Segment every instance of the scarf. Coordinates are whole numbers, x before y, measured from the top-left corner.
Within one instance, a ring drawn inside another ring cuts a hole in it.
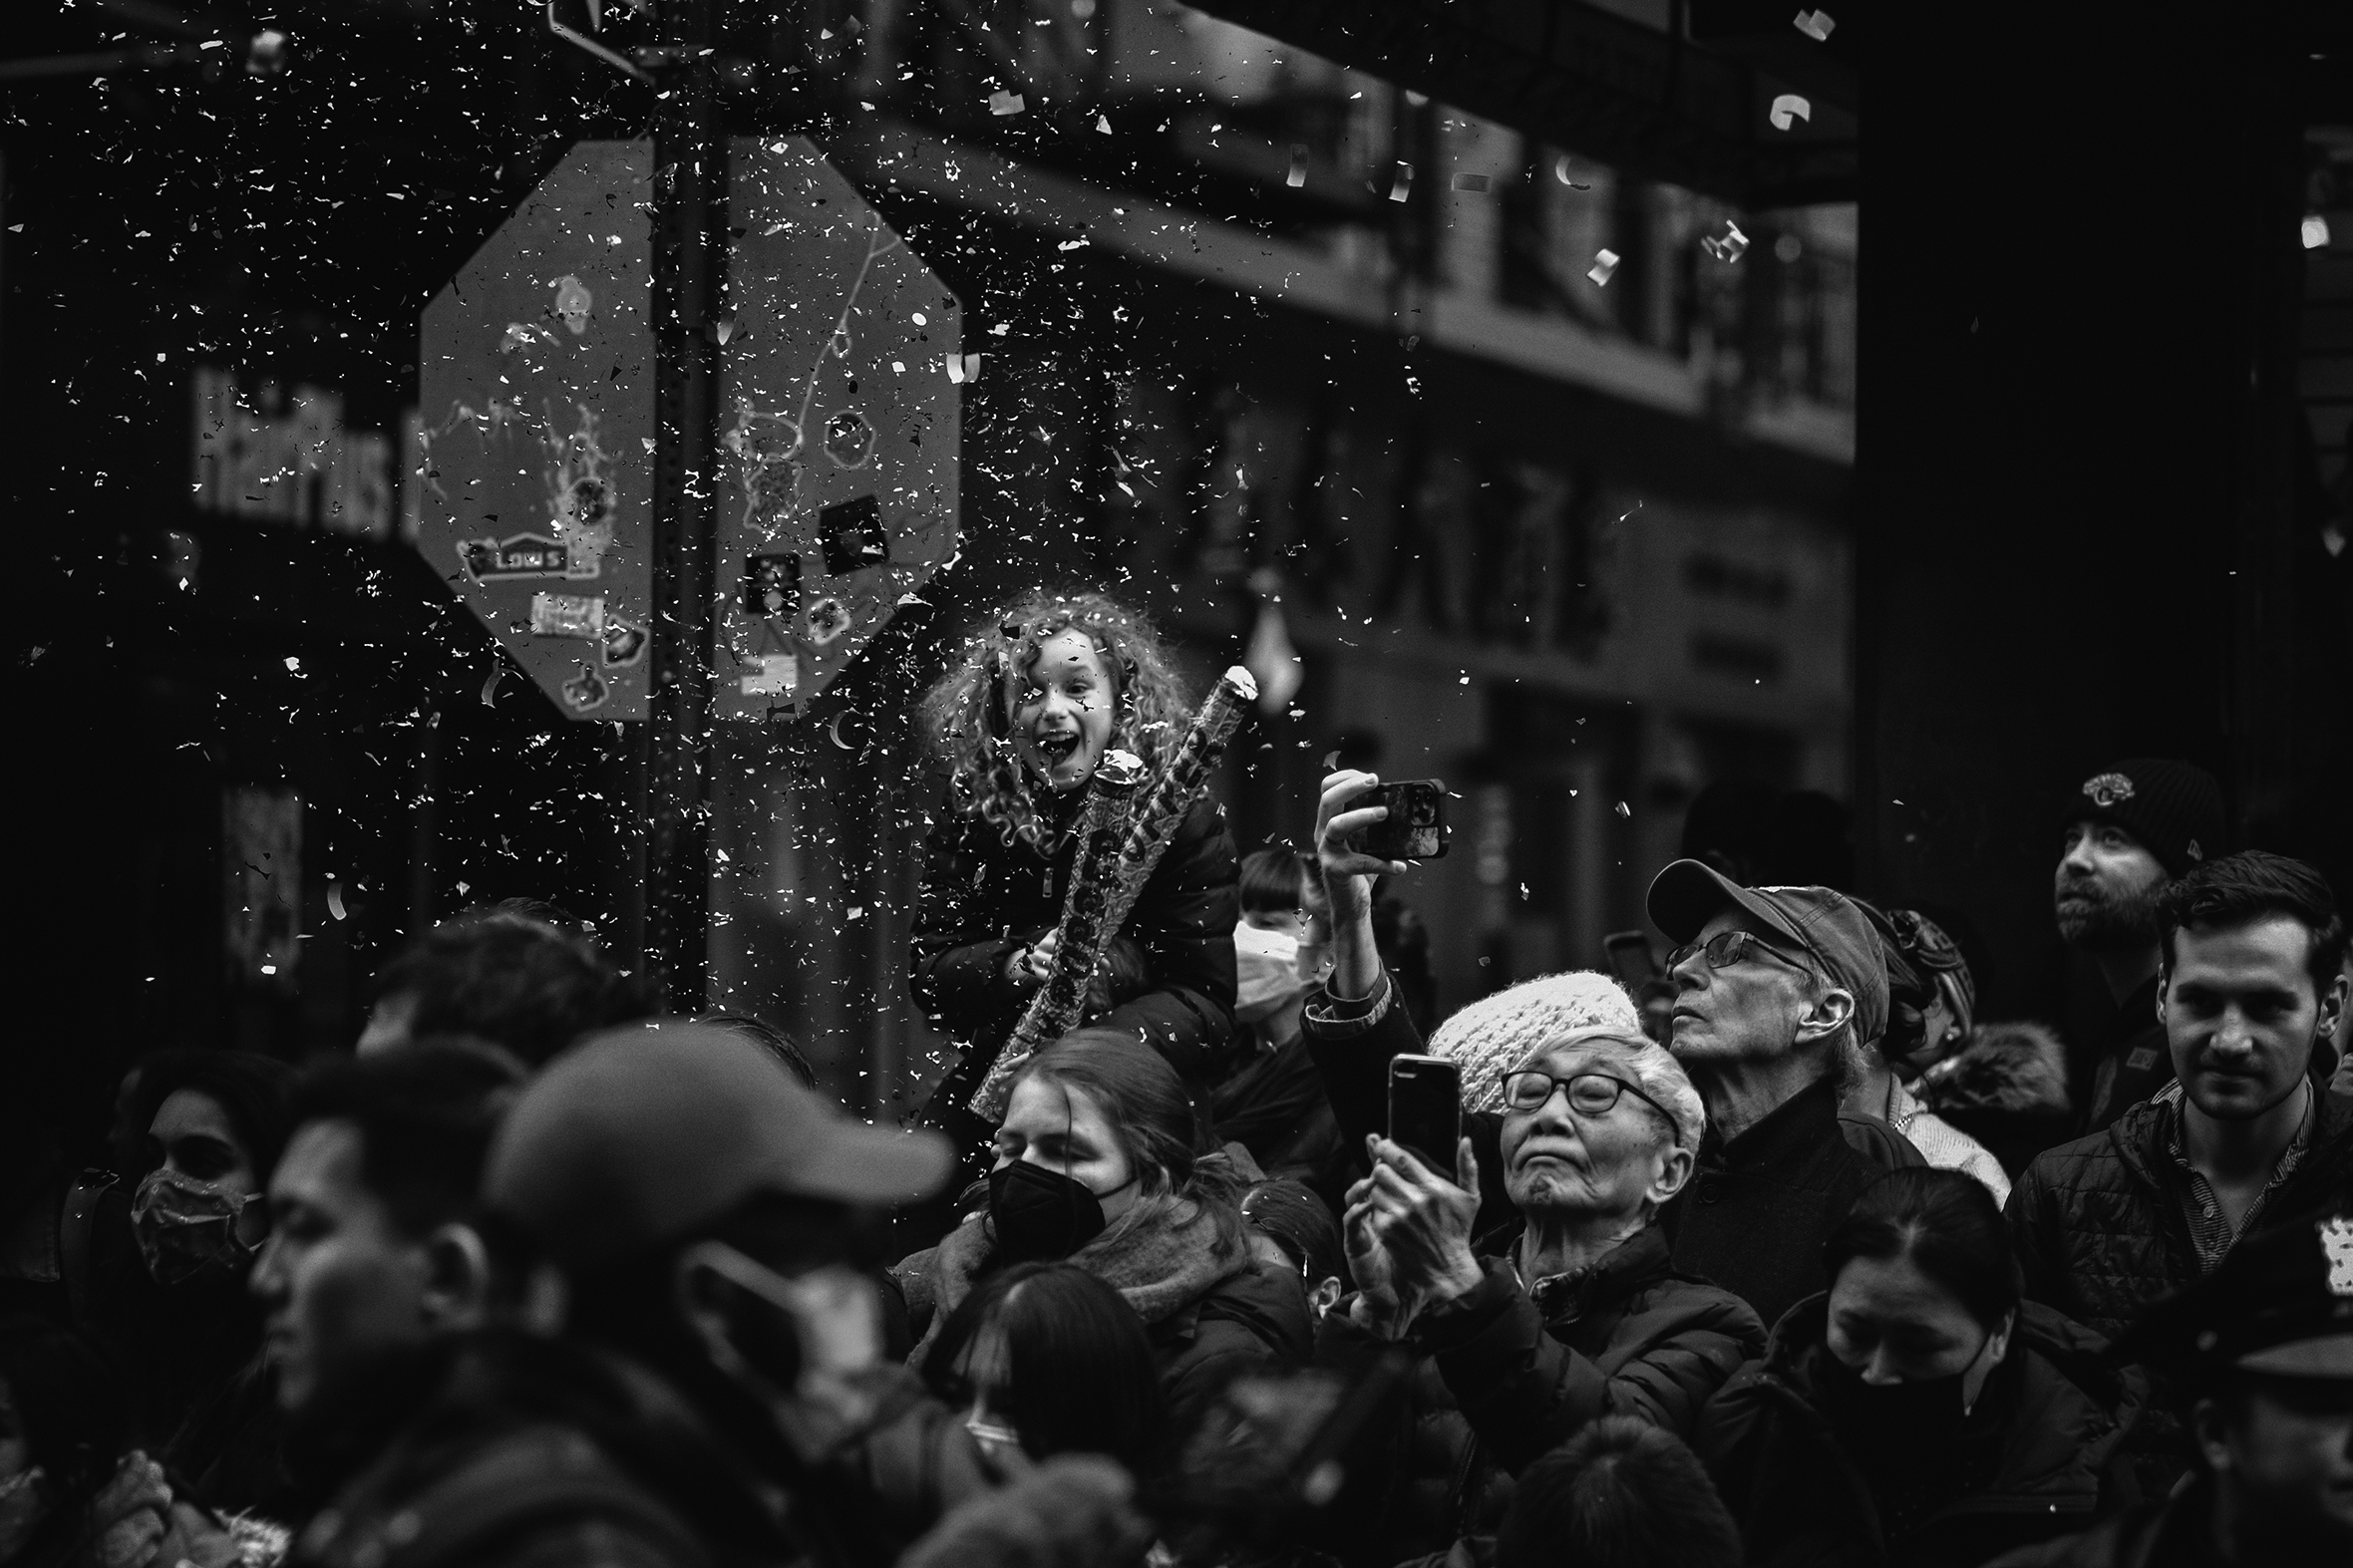
[[[1150,1328],[1189,1308],[1222,1282],[1248,1272],[1252,1265],[1235,1226],[1222,1226],[1207,1200],[1160,1194],[1141,1197],[1121,1218],[1067,1260],[1115,1287]],[[907,1363],[917,1367],[946,1320],[994,1264],[994,1243],[985,1214],[974,1214],[928,1252],[913,1254],[895,1270],[912,1316],[930,1309],[930,1321]]]

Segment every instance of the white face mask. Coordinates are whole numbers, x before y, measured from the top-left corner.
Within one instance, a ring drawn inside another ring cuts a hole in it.
[[[1236,1021],[1251,1024],[1273,1015],[1312,984],[1301,975],[1301,944],[1294,934],[1252,926],[1246,922],[1236,926],[1234,933],[1237,967]]]

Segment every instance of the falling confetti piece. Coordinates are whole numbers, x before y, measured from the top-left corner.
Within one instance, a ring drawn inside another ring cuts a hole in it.
[[[1321,761],[1322,768],[1328,773],[1337,769],[1339,758],[1339,752],[1335,750],[1325,754]]]
[[[1025,104],[1021,95],[1001,90],[992,93],[988,101],[991,114],[1001,117],[1024,113]]]
[[[1826,11],[1817,10],[1799,12],[1794,20],[1795,28],[1818,42],[1826,42],[1837,23]]]
[[[495,698],[504,671],[501,668],[492,670],[481,691],[481,701],[485,707],[495,707]]]
[[[713,331],[717,342],[723,346],[729,342],[737,328],[736,317],[729,315],[713,323]]]
[[[1483,173],[1456,173],[1452,179],[1452,188],[1457,191],[1476,192],[1487,192],[1491,185],[1491,176]]]
[[[1571,177],[1571,162],[1569,157],[1564,154],[1556,157],[1554,168],[1555,177],[1562,184],[1575,189],[1590,189],[1590,183],[1580,182]]]
[[[1770,120],[1775,129],[1786,132],[1791,129],[1794,121],[1803,120],[1811,122],[1811,106],[1806,98],[1794,94],[1785,94],[1775,98],[1770,111]]]
[[[1109,135],[1113,134],[1113,128],[1107,116],[1099,115],[1095,128],[1099,134]]]
[[[1702,237],[1701,248],[1710,256],[1728,263],[1737,263],[1751,243],[1734,222],[1726,220],[1726,235]]]
[[[2318,249],[2327,247],[2331,237],[2331,230],[2325,214],[2312,213],[2304,216],[2301,222],[2301,238],[2303,247],[2307,249]]]
[[[330,913],[339,923],[348,917],[340,883],[330,880],[326,896],[326,902]]]
[[[1624,800],[1619,800],[1614,807],[1616,813],[1622,818],[1630,819],[1631,814],[1629,805]]]
[[[1389,200],[1402,203],[1409,199],[1413,175],[1413,166],[1409,161],[1399,160],[1396,165],[1392,188],[1389,194]]]
[[[1303,145],[1293,144],[1290,149],[1290,160],[1285,183],[1292,188],[1302,188],[1306,182],[1309,149]]]
[[[286,657],[283,662],[285,669],[290,672],[299,673],[300,669],[300,661],[298,657]]]
[[[1587,272],[1588,278],[1597,285],[1606,285],[1620,261],[1619,255],[1605,248],[1597,251],[1595,263]]]

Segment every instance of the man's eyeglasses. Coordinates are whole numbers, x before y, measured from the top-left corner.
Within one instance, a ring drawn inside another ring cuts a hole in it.
[[[1562,1078],[1538,1069],[1523,1069],[1507,1075],[1502,1083],[1507,1108],[1526,1113],[1541,1109],[1556,1093],[1565,1091],[1570,1110],[1580,1116],[1600,1117],[1614,1108],[1622,1095],[1631,1094],[1660,1112],[1672,1130],[1676,1146],[1681,1147],[1680,1129],[1675,1116],[1654,1098],[1632,1084],[1608,1074],[1589,1072]]]
[[[1733,930],[1721,933],[1703,943],[1687,943],[1672,950],[1666,958],[1666,970],[1671,973],[1695,955],[1704,955],[1709,969],[1723,969],[1752,956],[1763,956],[1809,975],[1815,973],[1809,964],[1777,948],[1755,933],[1744,930]]]

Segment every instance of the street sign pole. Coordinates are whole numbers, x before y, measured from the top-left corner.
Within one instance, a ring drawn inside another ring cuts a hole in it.
[[[715,323],[727,269],[725,222],[727,153],[713,61],[715,0],[673,0],[661,10],[662,88],[656,114],[652,293],[658,425],[652,561],[651,676],[642,766],[645,795],[642,949],[645,976],[671,1012],[697,1012],[706,1005],[709,918],[712,697],[716,515]]]

